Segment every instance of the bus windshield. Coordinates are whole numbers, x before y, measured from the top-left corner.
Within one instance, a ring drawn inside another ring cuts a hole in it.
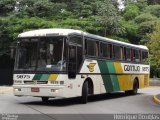
[[[28,70],[47,71],[64,71],[66,70],[65,51],[65,37],[44,37],[42,38],[21,38],[18,42],[17,47],[16,62],[15,66],[15,70]]]

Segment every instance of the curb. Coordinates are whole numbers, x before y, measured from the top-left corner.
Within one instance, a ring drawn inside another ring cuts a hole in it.
[[[153,98],[154,102],[158,104],[160,104],[160,98],[159,100],[157,96],[159,95],[154,95]]]
[[[13,92],[13,88],[11,87],[0,87],[0,94],[10,93]]]

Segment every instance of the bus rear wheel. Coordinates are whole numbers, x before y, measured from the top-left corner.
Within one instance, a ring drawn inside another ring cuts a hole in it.
[[[87,81],[83,84],[82,91],[81,102],[82,104],[86,104],[88,101],[88,81]]]
[[[49,97],[42,97],[42,101],[45,103],[49,101]]]
[[[128,95],[136,95],[138,92],[139,85],[137,80],[134,80],[133,89],[134,90],[130,90],[124,92]]]

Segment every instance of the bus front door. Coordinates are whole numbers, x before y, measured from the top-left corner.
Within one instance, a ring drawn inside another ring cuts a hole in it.
[[[75,46],[69,46],[68,55],[68,77],[73,79],[76,78],[77,66],[76,62],[77,64],[77,47]]]

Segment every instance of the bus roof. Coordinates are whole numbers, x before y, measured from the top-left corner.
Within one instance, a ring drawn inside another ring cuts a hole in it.
[[[25,32],[22,33],[18,35],[19,38],[28,37],[35,37],[50,36],[54,36],[61,35],[66,36],[70,34],[75,34],[73,33],[77,34],[82,35],[82,34],[87,37],[103,41],[107,41],[111,43],[120,44],[125,46],[138,48],[146,50],[147,50],[149,49],[145,46],[141,45],[136,45],[120,41],[104,37],[103,37],[96,35],[95,35],[88,33],[78,30],[70,29],[54,28],[50,29],[43,29],[33,30]]]
[[[32,37],[47,36],[52,36],[61,35],[65,35],[63,36],[68,35],[72,33],[80,34],[84,33],[83,32],[79,30],[69,29],[62,29],[58,28],[55,28],[51,29],[43,29],[33,30],[25,32],[22,33],[17,36],[20,37]]]

